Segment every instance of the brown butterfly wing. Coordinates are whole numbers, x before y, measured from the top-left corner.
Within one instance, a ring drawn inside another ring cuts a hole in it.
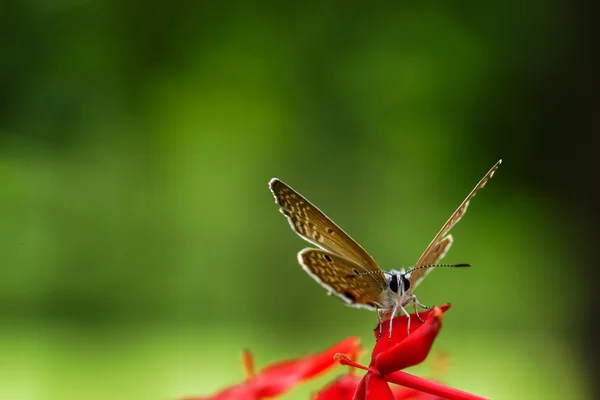
[[[336,254],[361,266],[368,271],[381,271],[380,267],[368,253],[346,233],[305,198],[289,186],[276,178],[272,178],[269,185],[282,214],[286,216],[292,229],[301,237],[307,241],[331,253]]]
[[[464,215],[471,200],[476,194],[492,177],[501,164],[502,160],[499,160],[479,182],[448,220],[429,245],[416,263],[415,267],[426,265],[434,264],[444,256],[449,247],[452,242],[452,238],[444,245],[443,240],[445,236]],[[414,270],[410,278],[410,286],[414,290],[429,269]]]
[[[422,264],[418,265],[428,265],[437,264],[446,254],[453,242],[453,237],[449,234],[432,246],[425,257],[422,256]],[[414,290],[427,274],[433,270],[433,268],[427,268],[423,269],[418,269],[411,272],[409,282],[410,280],[410,288]]]
[[[308,274],[329,291],[339,297],[349,305],[371,309],[377,308],[381,293],[387,288],[387,282],[383,272],[377,273],[347,259],[320,249],[306,248],[298,253],[298,260]]]

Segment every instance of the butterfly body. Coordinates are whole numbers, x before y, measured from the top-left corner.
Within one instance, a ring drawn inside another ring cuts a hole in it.
[[[298,259],[304,270],[316,281],[327,290],[328,294],[337,296],[348,306],[392,314],[413,301],[408,274],[403,270],[392,270],[375,274],[361,273],[360,267],[347,260],[342,260],[339,256],[316,249],[306,248],[298,253]],[[343,261],[345,268],[339,266]],[[383,277],[383,281],[377,279]]]
[[[281,213],[287,218],[292,229],[302,238],[319,248],[305,248],[298,253],[298,261],[305,271],[331,294],[335,295],[350,306],[377,311],[380,321],[385,317],[390,317],[401,311],[408,315],[404,307],[411,303],[427,308],[418,302],[413,292],[432,267],[445,266],[468,266],[468,264],[446,265],[436,265],[445,255],[452,244],[453,238],[448,232],[464,215],[471,199],[493,175],[500,164],[500,159],[476,186],[444,225],[423,253],[413,268],[408,271],[383,271],[369,254],[345,232],[309,201],[281,180],[274,178],[269,182],[269,186]]]

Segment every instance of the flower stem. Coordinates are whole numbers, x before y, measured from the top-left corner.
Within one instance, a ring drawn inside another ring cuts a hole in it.
[[[387,381],[393,383],[414,389],[423,392],[438,396],[450,400],[488,400],[486,398],[447,386],[433,381],[409,374],[401,371],[399,371],[383,376]]]

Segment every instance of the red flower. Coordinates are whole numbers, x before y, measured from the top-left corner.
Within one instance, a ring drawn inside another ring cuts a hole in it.
[[[322,353],[306,356],[269,365],[258,374],[254,375],[254,366],[251,352],[245,352],[243,356],[243,362],[248,378],[245,382],[228,388],[214,395],[206,397],[190,397],[181,400],[256,400],[275,397],[291,389],[295,384],[319,375],[335,365],[334,355],[340,353],[350,359],[355,357],[359,349],[359,338],[351,337],[340,342]]]
[[[320,374],[334,365],[333,358],[343,364],[367,370],[362,380],[355,376],[352,370],[347,374],[340,377],[313,396],[313,400],[409,400],[428,400],[445,399],[482,400],[483,398],[439,383],[402,372],[402,369],[421,363],[427,356],[435,339],[441,328],[443,313],[451,306],[448,304],[420,314],[425,321],[421,323],[415,314],[411,315],[411,335],[407,334],[408,319],[404,315],[382,323],[382,339],[377,342],[373,350],[369,367],[365,367],[355,362],[359,349],[358,339],[353,337],[347,339],[319,354],[281,362],[270,365],[255,375],[252,354],[248,352],[244,353],[243,363],[248,377],[245,382],[226,389],[210,397],[193,397],[186,400],[256,400],[273,397],[283,394],[296,384]],[[387,340],[390,324],[394,329],[389,341]],[[375,336],[379,337],[380,332],[378,326],[374,331]],[[389,387],[390,382],[401,386]]]
[[[415,314],[411,315],[411,332],[409,336],[407,329],[408,320],[406,316],[401,316],[385,321],[382,325],[383,333],[373,349],[371,360],[368,368],[356,363],[344,355],[336,355],[337,359],[343,364],[367,370],[367,373],[360,382],[354,396],[354,400],[380,399],[384,400],[405,399],[416,392],[409,392],[405,389],[394,392],[389,387],[388,382],[394,383],[416,391],[422,392],[448,399],[483,399],[478,396],[400,371],[402,369],[421,363],[427,356],[435,339],[441,328],[443,313],[451,306],[447,304],[440,307],[436,307],[420,314],[424,322],[420,322]],[[388,337],[390,323],[394,324],[390,341],[384,339]],[[374,331],[375,336],[379,337],[379,326]]]
[[[408,319],[405,315],[383,322],[382,339],[377,341],[372,353],[370,366],[376,369],[382,374],[386,374],[406,368],[423,362],[427,356],[435,339],[441,328],[443,313],[450,308],[450,303],[440,307],[436,307],[419,315],[426,322],[422,322],[412,313],[411,319],[412,333],[408,335]],[[390,322],[393,325],[391,340],[385,340],[389,335]],[[374,331],[375,336],[379,337],[379,326]]]
[[[362,380],[362,379],[351,372],[340,376],[312,397],[313,400],[353,400],[358,387]],[[413,389],[394,385],[391,389],[393,395],[393,399],[398,400],[444,400],[437,396],[426,393]]]
[[[351,372],[337,378],[323,389],[313,396],[313,400],[352,400],[358,386],[362,379]]]

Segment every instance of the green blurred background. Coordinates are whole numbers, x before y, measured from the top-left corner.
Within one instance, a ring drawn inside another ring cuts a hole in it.
[[[366,248],[385,269],[410,266],[473,186],[500,157],[505,161],[489,185],[473,200],[468,214],[454,230],[455,244],[444,261],[472,263],[471,270],[435,270],[417,291],[424,304],[453,303],[434,349],[450,355],[446,383],[492,398],[562,399],[591,397],[585,332],[590,331],[585,269],[592,266],[586,255],[591,203],[571,191],[594,176],[594,143],[578,133],[587,129],[583,93],[593,69],[585,59],[591,23],[585,6],[553,1],[486,3],[469,2],[285,3],[236,3],[55,0],[14,0],[0,6],[1,57],[0,64],[0,246],[2,265],[0,280],[0,398],[15,400],[52,399],[170,399],[185,395],[212,393],[242,379],[239,355],[243,348],[254,350],[258,365],[322,350],[347,336],[360,335],[367,349],[372,346],[376,314],[345,307],[311,280],[296,263],[296,252],[308,245],[292,233],[266,186],[273,175],[287,182],[316,204]],[[284,398],[303,399],[343,368],[330,375],[293,391]],[[430,361],[410,370],[425,377],[432,371]]]

